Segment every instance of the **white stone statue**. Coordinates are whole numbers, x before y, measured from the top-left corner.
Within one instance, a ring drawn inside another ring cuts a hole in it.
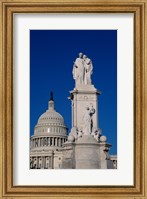
[[[84,66],[83,53],[79,53],[79,58],[78,58],[75,60],[72,73],[73,73],[73,78],[75,79],[76,83],[76,85],[79,85],[84,84],[84,75],[85,71]]]
[[[89,105],[91,106],[87,106],[86,109],[86,110],[83,117],[84,126],[83,129],[83,133],[86,135],[90,135],[92,133],[93,125],[93,117],[92,119],[94,112],[95,114],[95,109],[94,109],[92,104]]]
[[[91,76],[93,68],[92,61],[85,55],[83,55],[84,65],[85,72],[84,75],[84,84],[85,84],[88,85],[86,84],[90,85],[91,83]]]
[[[78,138],[81,138],[83,136],[83,132],[81,128],[79,128],[78,131]]]
[[[94,127],[91,135],[98,141],[100,141],[100,137],[102,136],[102,130],[100,128],[96,129]]]
[[[78,139],[78,129],[75,127],[74,126],[71,130],[71,131],[68,137],[68,142],[73,142]]]

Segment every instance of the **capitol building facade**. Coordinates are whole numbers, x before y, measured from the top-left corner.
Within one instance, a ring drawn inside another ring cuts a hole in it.
[[[98,126],[98,98],[101,93],[92,85],[91,76],[93,68],[91,60],[81,53],[80,53],[74,64],[73,69],[73,77],[75,80],[75,87],[70,93],[70,97],[72,108],[72,127],[68,135],[68,129],[64,122],[64,118],[55,110],[55,106],[52,91],[48,104],[48,108],[45,113],[40,116],[37,123],[34,128],[34,133],[30,139],[30,169],[117,169],[117,155],[109,155],[109,150],[111,146],[107,141],[106,136],[102,135],[102,130]]]
[[[60,168],[60,163],[62,160],[62,153],[59,151],[62,149],[63,145],[67,140],[67,134],[68,130],[64,122],[63,118],[59,113],[55,111],[54,106],[53,94],[51,91],[51,96],[48,105],[48,110],[39,117],[37,124],[34,129],[34,134],[31,138],[31,142],[30,161],[30,166],[31,168],[42,169],[47,169]]]

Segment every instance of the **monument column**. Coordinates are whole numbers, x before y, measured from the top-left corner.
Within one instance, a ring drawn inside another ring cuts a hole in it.
[[[79,57],[75,60],[73,68],[73,77],[75,80],[75,87],[70,93],[70,97],[72,104],[72,128],[68,138],[68,144],[74,149],[70,156],[74,161],[74,165],[71,165],[76,169],[98,169],[101,167],[100,162],[98,141],[93,136],[98,130],[98,105],[97,107],[98,99],[98,95],[101,93],[94,86],[92,83],[91,78],[93,67],[91,60],[87,56],[82,53],[79,53]],[[72,166],[68,164],[68,159],[64,159],[64,165]],[[67,144],[63,145],[66,146]]]
[[[98,96],[100,93],[100,91],[96,90],[92,85],[90,86],[82,86],[78,87],[69,93],[71,94],[70,97],[72,105],[72,127],[76,127],[79,129],[83,129],[83,120],[84,114],[86,110],[87,107],[91,107],[91,106],[95,109],[95,113],[93,116],[93,129],[98,129],[98,104],[97,106],[98,100]]]

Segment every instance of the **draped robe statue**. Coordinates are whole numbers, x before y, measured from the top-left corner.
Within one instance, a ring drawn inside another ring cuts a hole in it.
[[[84,75],[85,71],[84,66],[83,54],[81,53],[79,53],[79,58],[76,59],[74,63],[73,70],[73,78],[75,79],[76,83],[76,85],[79,85],[84,84]]]
[[[92,117],[94,113],[95,115],[95,108],[94,110],[92,103],[91,105],[86,107],[86,110],[83,117],[84,126],[83,131],[84,134],[89,135],[92,133],[93,127],[93,118]]]
[[[91,76],[93,68],[93,66],[91,60],[85,55],[83,56],[84,62],[85,73],[84,78],[84,84],[87,84],[85,85],[90,84],[91,84]]]

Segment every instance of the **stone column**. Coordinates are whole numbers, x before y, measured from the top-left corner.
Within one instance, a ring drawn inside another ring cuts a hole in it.
[[[59,147],[61,147],[61,138],[59,138]]]
[[[44,170],[46,167],[46,157],[44,155]]]
[[[40,157],[38,155],[38,167],[40,170]]]
[[[51,168],[52,170],[54,166],[53,165],[53,155],[52,153],[51,160]]]
[[[50,146],[50,137],[48,137],[48,146]]]
[[[47,146],[47,138],[45,136],[44,141],[44,145]]]
[[[45,156],[43,156],[43,168],[45,168]]]
[[[42,157],[40,155],[39,166],[41,170],[42,167]]]
[[[61,138],[61,147],[63,144],[63,138]]]
[[[43,157],[41,155],[41,170],[43,167]]]
[[[36,170],[38,167],[38,157],[36,155]]]
[[[54,138],[52,136],[51,140],[52,138],[52,146],[54,146]]]
[[[57,146],[57,138],[55,138],[55,146]]]
[[[50,156],[48,156],[49,162],[49,170],[51,166],[50,157]]]
[[[40,147],[40,138],[38,138],[38,147]]]

